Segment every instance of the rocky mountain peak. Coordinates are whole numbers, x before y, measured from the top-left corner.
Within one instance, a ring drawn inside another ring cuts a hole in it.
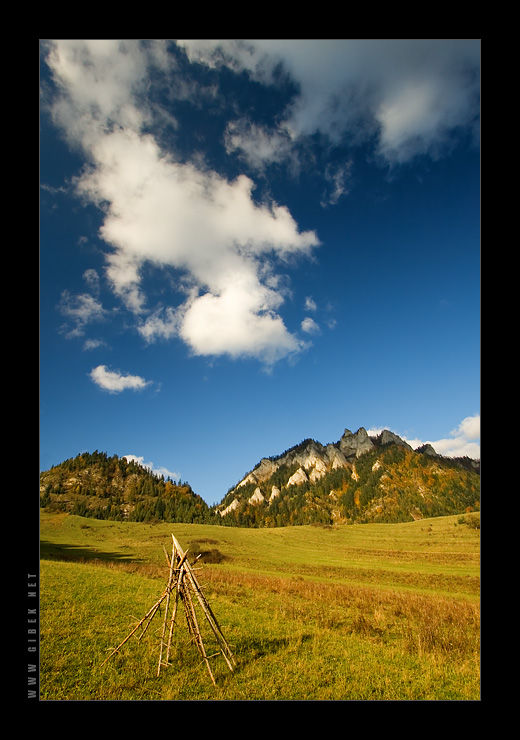
[[[435,456],[437,455],[437,453],[431,444],[427,443],[422,446],[418,448],[417,448],[416,452],[418,452],[426,455]]]
[[[364,427],[360,427],[356,433],[352,433],[350,430],[346,429],[339,442],[339,448],[346,458],[359,457],[366,452],[372,449],[374,445],[367,432]]]
[[[379,438],[380,445],[396,444],[405,448],[412,451],[412,447],[393,432],[384,429]]]
[[[361,456],[377,447],[395,444],[410,450],[411,446],[391,431],[385,430],[377,437],[370,437],[365,427],[361,427],[354,433],[347,428],[338,442],[325,445],[312,439],[307,439],[278,456],[269,458],[264,457],[235,487],[231,493],[238,494],[242,487],[252,484],[256,487],[266,482],[281,468],[285,466],[297,466],[286,485],[290,486],[298,485],[306,481],[315,482],[332,470],[352,468],[353,462]],[[436,455],[435,451],[431,448],[427,454]],[[219,511],[223,514],[229,507],[223,508]]]

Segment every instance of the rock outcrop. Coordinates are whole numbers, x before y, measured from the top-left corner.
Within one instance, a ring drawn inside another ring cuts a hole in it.
[[[295,485],[298,485],[307,481],[308,477],[304,469],[301,466],[289,479],[287,483],[287,487]]]
[[[265,500],[263,495],[259,487],[258,486],[255,490],[254,494],[248,499],[248,503],[254,505],[262,503]]]
[[[369,436],[365,428],[361,427],[356,433],[352,433],[350,430],[346,429],[339,442],[339,449],[347,459],[355,457],[358,458],[364,453],[369,451],[374,447],[374,443]]]
[[[427,443],[426,444],[416,449],[416,453],[417,452],[431,456],[437,456],[437,453],[431,444]]]
[[[379,437],[380,445],[385,446],[383,445],[395,444],[403,447],[409,450],[412,450],[412,447],[393,432],[386,430],[384,430]]]

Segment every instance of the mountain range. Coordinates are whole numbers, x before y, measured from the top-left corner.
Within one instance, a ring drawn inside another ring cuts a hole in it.
[[[338,442],[324,445],[312,439],[307,439],[277,456],[264,458],[229,491],[217,509],[223,520],[234,519],[238,525],[271,526],[317,522],[326,523],[347,523],[357,521],[402,521],[478,509],[480,504],[480,462],[469,458],[446,458],[439,455],[429,443],[414,450],[406,441],[387,429],[371,437],[363,426],[354,433],[347,428]]]
[[[104,453],[84,453],[40,474],[40,504],[45,509],[71,512],[83,516],[134,521],[160,521],[208,523],[231,526],[268,527],[308,524],[326,525],[371,522],[396,522],[480,510],[480,462],[469,458],[448,458],[441,456],[428,444],[414,450],[408,443],[387,429],[376,436],[370,436],[362,426],[354,433],[346,429],[337,443],[324,444],[309,438],[275,457],[265,457],[235,485],[229,489],[220,504],[210,507],[185,483],[165,480],[126,458],[109,457]]]

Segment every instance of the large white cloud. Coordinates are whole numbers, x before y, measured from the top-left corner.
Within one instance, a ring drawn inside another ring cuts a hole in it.
[[[116,293],[140,320],[140,331],[147,340],[174,335],[181,337],[196,354],[254,355],[269,363],[298,350],[304,344],[287,330],[277,310],[283,302],[283,293],[278,287],[276,266],[291,255],[306,255],[320,242],[313,232],[301,233],[287,208],[275,203],[257,203],[253,197],[253,182],[243,175],[230,182],[216,173],[176,159],[161,149],[155,137],[142,131],[152,113],[140,102],[152,56],[149,50],[133,42],[58,41],[52,44],[48,62],[62,91],[52,110],[56,121],[86,153],[91,165],[76,179],[77,192],[89,202],[97,204],[105,213],[100,235],[112,249],[107,259],[107,275]],[[145,263],[177,271],[188,297],[182,306],[167,306],[150,314],[140,275]]]
[[[148,341],[177,335],[196,353],[256,356],[270,363],[306,345],[284,325],[280,312],[285,297],[278,280],[284,260],[295,255],[307,255],[320,243],[315,232],[302,232],[285,206],[255,200],[253,181],[244,175],[230,181],[200,164],[179,159],[164,150],[151,132],[156,121],[170,115],[149,97],[153,72],[169,71],[170,94],[185,99],[187,94],[175,72],[175,58],[165,53],[164,41],[64,40],[48,42],[47,61],[58,90],[49,109],[71,144],[80,147],[90,165],[76,180],[77,191],[90,203],[96,203],[105,215],[100,235],[111,248],[107,256],[106,274],[114,291],[135,316],[140,333]],[[449,145],[454,130],[473,127],[478,114],[479,40],[277,40],[243,41],[176,41],[190,59],[216,68],[223,64],[264,84],[276,84],[281,69],[293,80],[297,94],[270,130],[238,114],[228,125],[222,143],[229,152],[238,152],[257,170],[274,161],[294,161],[294,144],[318,131],[334,143],[358,144],[372,138],[381,161],[397,164],[421,153],[436,155]],[[142,278],[145,263],[173,272],[185,299],[179,306],[171,301],[159,307],[149,305]],[[335,203],[347,191],[350,163],[325,173],[333,190],[324,203]]]
[[[90,200],[105,205],[105,219],[100,232],[104,240],[116,248],[109,258],[108,275],[116,291],[134,312],[143,313],[146,298],[141,294],[139,267],[145,262],[184,271],[191,282],[192,289],[186,302],[166,322],[156,313],[141,325],[141,333],[149,340],[176,333],[198,354],[255,355],[268,362],[298,350],[301,345],[296,337],[289,333],[276,311],[283,301],[282,293],[274,288],[277,277],[269,268],[271,256],[281,261],[293,253],[306,254],[319,242],[313,232],[300,233],[288,210],[275,204],[255,204],[252,198],[253,183],[243,175],[231,183],[212,172],[202,172],[189,164],[179,164],[164,156],[153,138],[126,131],[106,135],[94,149],[96,165],[78,181],[78,190]]]

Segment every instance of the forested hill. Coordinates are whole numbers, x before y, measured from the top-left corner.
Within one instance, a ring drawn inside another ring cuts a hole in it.
[[[109,457],[106,453],[97,451],[93,453],[84,453],[63,462],[40,474],[40,506],[49,511],[63,511],[77,515],[101,519],[122,520],[141,522],[160,521],[196,523],[211,523],[216,517],[201,497],[195,494],[188,483],[174,482],[154,474],[147,468],[117,455]]]
[[[476,511],[480,509],[480,462],[469,458],[448,458],[438,455],[429,443],[415,450],[397,435],[387,430],[375,437],[369,436],[363,427],[355,433],[347,429],[339,441],[325,445],[312,439],[307,439],[278,456],[262,459],[227,495],[217,508],[225,524],[233,526],[280,526],[319,523],[328,525],[373,522],[389,523]]]
[[[263,458],[238,484],[231,488],[218,505],[211,507],[185,483],[166,480],[133,461],[99,452],[81,454],[51,468],[40,476],[40,505],[48,512],[62,511],[85,517],[140,522],[183,522],[245,527],[272,527],[311,524],[329,525],[374,522],[392,523],[455,514],[480,511],[480,487],[479,462],[468,458],[453,459],[439,456],[429,444],[415,450],[394,434],[386,432],[371,438],[362,427],[354,434],[348,430],[337,443],[327,445],[308,439],[275,457]]]

